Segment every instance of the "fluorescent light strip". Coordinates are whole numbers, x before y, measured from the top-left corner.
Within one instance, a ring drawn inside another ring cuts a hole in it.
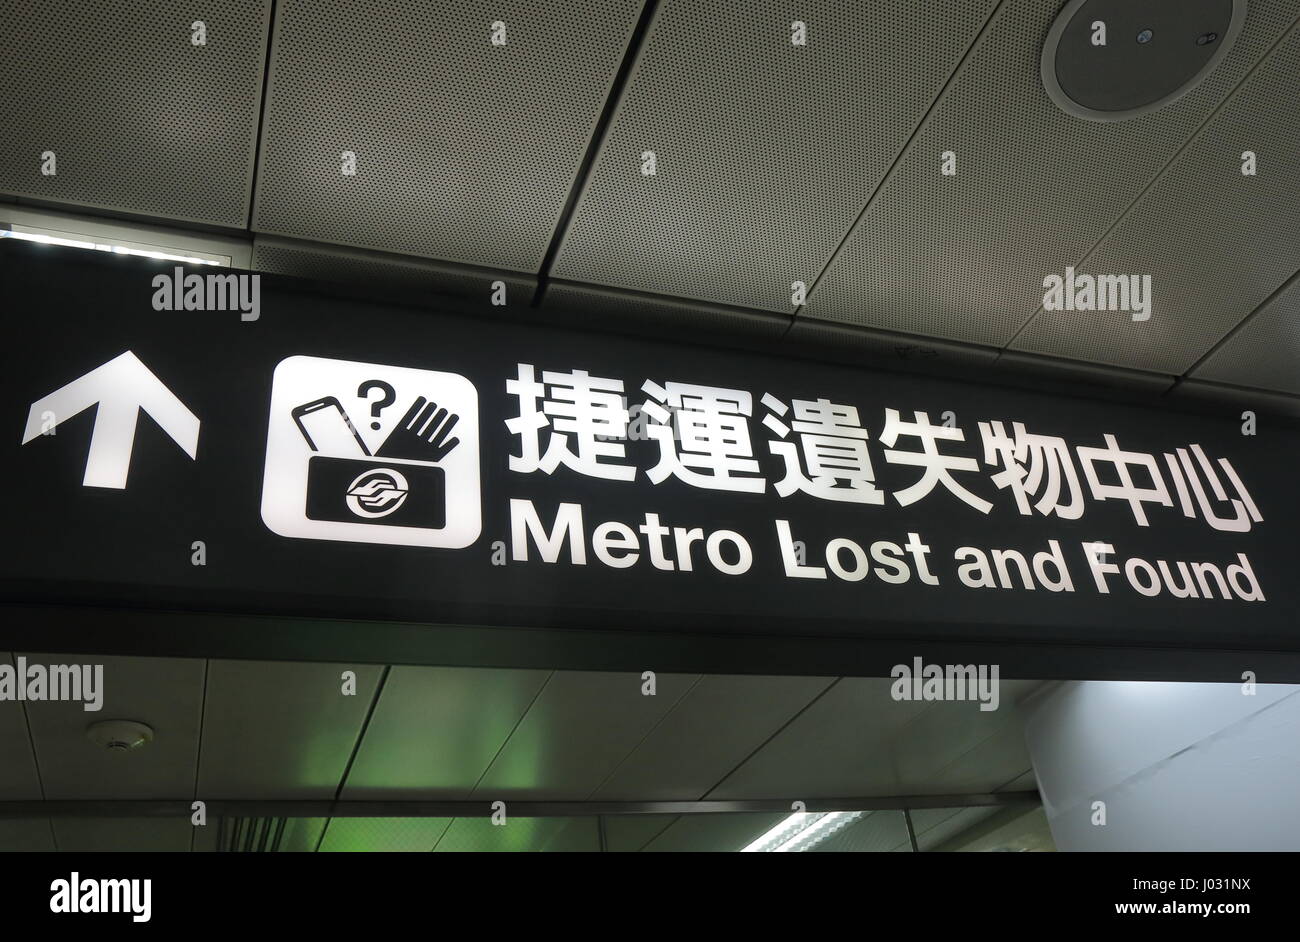
[[[9,238],[38,243],[109,252],[114,254],[135,256],[163,260],[218,266],[223,264],[220,260],[133,248],[121,245],[90,242],[31,232],[22,232],[0,229],[0,238]]]
[[[849,824],[864,816],[867,812],[829,812],[819,813],[797,812],[784,819],[744,848],[740,852],[801,852],[809,849]]]

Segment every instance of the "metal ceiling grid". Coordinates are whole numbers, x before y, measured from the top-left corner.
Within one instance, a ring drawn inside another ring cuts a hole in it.
[[[1190,373],[1195,378],[1244,386],[1253,386],[1300,395],[1300,302],[1300,275],[1280,291]],[[1293,192],[1300,189],[1300,166],[1290,175]],[[1292,239],[1300,242],[1300,216],[1292,221]]]
[[[997,346],[1005,345],[1041,305],[1044,277],[1077,263],[1101,238],[1296,18],[1295,0],[1252,0],[1240,39],[1213,74],[1177,102],[1140,118],[1119,122],[1090,122],[1063,113],[1050,101],[1039,80],[1041,43],[1060,7],[1059,0],[1005,0],[811,294],[802,315]],[[949,150],[956,155],[956,176],[941,175],[941,155]]]
[[[171,0],[103,0],[93,3],[51,3],[38,0],[0,0],[0,193],[203,224],[244,228],[247,224],[270,11],[270,0],[208,0],[201,8]],[[206,29],[206,44],[194,45],[192,25],[201,19]],[[42,173],[46,151],[54,154],[53,174]]]
[[[1081,272],[1150,274],[1153,302],[1149,320],[1134,321],[1128,314],[1111,312],[1040,311],[1010,345],[1016,349],[1178,374],[1186,371],[1248,314],[1266,300],[1300,268],[1300,103],[1300,26],[1294,26],[1092,252],[1077,264]],[[1282,347],[1264,358],[1259,368],[1276,370],[1280,352],[1295,373],[1294,348]],[[1242,174],[1244,152],[1256,153],[1256,175]]]
[[[552,274],[561,278],[791,313],[791,282],[798,280],[811,284],[926,111],[993,6],[992,0],[963,0],[938,4],[885,0],[872,4],[865,24],[862,4],[815,0],[797,6],[749,0],[702,4],[688,0],[665,0],[657,5],[646,38],[556,256]],[[807,25],[807,45],[793,44],[795,19]],[[645,151],[655,152],[656,175],[642,175]]]
[[[277,4],[252,227],[255,231],[536,273],[553,234],[640,12],[640,0],[612,0],[596,7],[555,2],[426,2],[422,0],[384,0],[354,5],[282,0]],[[356,175],[343,174],[343,152],[355,153]],[[491,43],[494,22],[504,23],[505,45]]]

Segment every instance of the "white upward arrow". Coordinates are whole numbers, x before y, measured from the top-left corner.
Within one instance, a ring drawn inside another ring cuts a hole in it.
[[[48,395],[31,405],[22,444],[42,435],[46,412],[53,414],[55,426],[93,406],[97,409],[82,486],[124,489],[126,485],[139,410],[143,410],[193,459],[196,454],[200,421],[130,350]]]

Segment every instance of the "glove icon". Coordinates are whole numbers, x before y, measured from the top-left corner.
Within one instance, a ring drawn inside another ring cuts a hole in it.
[[[394,429],[376,452],[376,456],[430,462],[439,462],[460,443],[459,438],[450,437],[459,417],[422,396],[417,398]]]

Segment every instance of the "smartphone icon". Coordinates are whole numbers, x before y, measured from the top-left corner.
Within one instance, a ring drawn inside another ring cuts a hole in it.
[[[371,452],[356,431],[338,399],[332,395],[293,408],[291,414],[294,422],[312,450],[337,457],[370,456]]]

